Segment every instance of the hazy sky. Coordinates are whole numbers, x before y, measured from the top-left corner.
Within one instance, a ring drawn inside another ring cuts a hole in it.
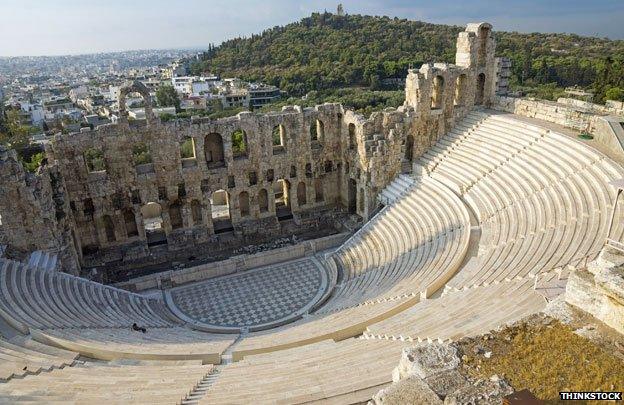
[[[106,51],[155,48],[205,47],[209,43],[219,43],[227,38],[259,32],[266,28],[293,22],[315,11],[334,11],[339,0],[329,1],[261,0],[176,0],[0,0],[0,55],[49,55],[87,53]],[[432,1],[410,0],[342,0],[346,12],[354,14],[386,15],[430,22],[463,25],[467,22],[487,21],[493,24],[495,30],[515,30],[525,32],[569,32],[624,40],[624,0],[538,0],[504,1],[466,0],[455,1],[437,0]]]

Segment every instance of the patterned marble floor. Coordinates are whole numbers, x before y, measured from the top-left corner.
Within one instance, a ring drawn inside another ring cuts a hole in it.
[[[292,261],[208,280],[190,285],[174,288],[169,292],[177,309],[192,319],[203,324],[224,327],[246,327],[266,324],[285,318],[310,305],[323,289],[325,277],[319,263],[309,257],[303,259]]]

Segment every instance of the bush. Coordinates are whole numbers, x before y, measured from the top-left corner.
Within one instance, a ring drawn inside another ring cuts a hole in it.
[[[613,87],[606,91],[605,95],[605,99],[608,100],[620,101],[624,101],[624,90],[618,87]]]
[[[32,155],[29,161],[23,161],[24,168],[28,171],[30,172],[34,172],[40,167],[41,163],[45,157],[45,153],[42,152]]]

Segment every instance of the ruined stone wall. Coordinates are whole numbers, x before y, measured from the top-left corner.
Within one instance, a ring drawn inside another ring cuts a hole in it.
[[[591,103],[576,100],[572,101],[569,99],[559,99],[559,102],[529,98],[520,98],[501,96],[495,96],[492,107],[498,110],[504,111],[527,117],[536,118],[551,122],[579,131],[585,131],[593,133],[596,127],[596,122],[601,116],[610,115],[614,115],[624,117],[624,109],[619,109],[616,103],[610,103],[610,106],[602,106]]]
[[[7,254],[21,260],[26,259],[29,253],[35,250],[47,250],[58,255],[64,271],[74,274],[79,274],[79,253],[76,249],[76,241],[73,230],[75,225],[69,211],[67,196],[62,175],[57,165],[44,165],[36,174],[26,173],[14,150],[7,150],[0,147],[0,244],[8,244]]]
[[[492,34],[491,25],[486,23],[467,24],[467,29],[459,34],[457,42],[456,64],[438,63],[425,64],[418,70],[409,69],[405,91],[406,95],[405,106],[412,109],[408,130],[413,147],[409,154],[412,159],[421,155],[461,119],[476,105],[491,106],[494,97],[496,80],[495,40]]]
[[[135,261],[152,257],[156,248],[169,252],[206,251],[253,242],[256,238],[282,235],[292,231],[336,226],[336,215],[357,214],[367,220],[377,208],[376,196],[398,173],[412,169],[410,164],[476,105],[490,106],[495,88],[495,43],[489,23],[469,24],[458,38],[456,64],[425,64],[418,70],[409,70],[406,82],[406,99],[403,106],[375,113],[366,118],[338,104],[324,104],[313,108],[289,107],[268,114],[240,113],[236,116],[217,120],[192,119],[163,122],[153,116],[148,92],[138,81],[123,87],[119,91],[120,118],[118,123],[76,133],[56,136],[46,150],[48,158],[57,169],[66,191],[64,213],[75,232],[73,245],[84,254],[82,265],[86,267]],[[124,108],[126,94],[137,92],[145,98],[146,121],[129,122]],[[224,216],[212,218],[216,202],[229,202]],[[244,153],[237,148],[232,136],[245,139]],[[0,213],[4,216],[22,208],[7,206]],[[161,226],[154,230],[154,220]]]
[[[342,106],[327,104],[308,109],[287,108],[280,112],[261,115],[243,112],[235,117],[218,120],[177,121],[170,123],[153,123],[149,126],[111,125],[89,132],[57,136],[47,151],[50,157],[61,162],[78,227],[82,246],[104,248],[145,241],[146,235],[141,213],[146,204],[155,203],[161,207],[163,228],[170,248],[185,248],[192,244],[209,242],[215,233],[212,219],[211,200],[217,191],[224,190],[228,196],[231,227],[239,234],[265,233],[279,227],[273,188],[278,180],[286,180],[288,204],[297,220],[303,212],[334,207],[341,199],[339,184],[342,161],[340,154],[343,140]],[[236,157],[232,142],[232,134],[239,130],[245,131],[246,152]],[[88,151],[101,153],[105,170],[90,171],[87,162]],[[151,157],[151,163],[136,165],[132,155],[138,144],[145,147]],[[187,139],[192,139],[194,157],[182,159],[180,146]],[[283,146],[273,146],[273,129],[281,126]],[[215,137],[223,143],[216,152],[223,160],[211,160]],[[145,243],[136,243],[132,255],[147,254]],[[312,140],[310,126],[316,127],[316,140]],[[260,193],[266,193],[266,204],[260,204]],[[132,236],[128,231],[136,226],[137,232]]]

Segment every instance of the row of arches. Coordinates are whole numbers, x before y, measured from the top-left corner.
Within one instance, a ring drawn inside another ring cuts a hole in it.
[[[218,133],[210,133],[205,137],[204,144],[204,154],[209,168],[212,168],[225,166],[224,142],[222,136]],[[238,129],[231,134],[232,153],[234,158],[243,158],[248,156],[249,147],[246,133],[243,129]],[[274,127],[272,131],[272,145],[274,154],[284,151],[286,144],[287,133],[284,124],[279,124]],[[324,138],[324,123],[318,119],[310,125],[310,142],[321,142]],[[196,157],[194,141],[192,145],[193,150],[192,157]]]
[[[213,132],[204,137],[204,155],[209,168],[225,167],[224,141],[220,133]],[[248,157],[249,146],[246,132],[240,128],[231,133],[230,137],[232,148],[233,159]],[[88,172],[97,172],[106,170],[104,155],[101,149],[89,148],[82,154]],[[132,158],[134,166],[152,163],[152,157],[148,146],[144,143],[138,142],[132,147]],[[279,124],[272,129],[272,144],[275,154],[285,150],[287,134],[284,124]],[[195,141],[192,137],[186,137],[180,144],[180,156],[183,161],[183,166],[185,160],[192,160],[197,158],[196,146]],[[324,139],[324,123],[317,118],[310,126],[310,141],[317,143]]]
[[[445,80],[443,76],[437,74],[432,81],[431,102],[431,109],[435,110],[443,108],[445,95],[444,94]],[[453,106],[462,106],[466,104],[466,96],[469,91],[469,81],[466,74],[461,74],[456,78],[455,85],[455,91],[453,99]],[[477,77],[476,84],[474,104],[479,105],[483,104],[484,99],[485,75],[484,73],[480,73]]]
[[[99,149],[93,148],[87,148],[83,154],[83,158],[88,172],[99,172],[106,171],[106,166],[103,152]],[[135,167],[146,164],[152,163],[152,157],[148,146],[142,142],[138,142],[133,145],[132,150],[132,162]]]
[[[139,237],[139,224],[142,224],[148,244],[155,244],[166,240],[164,225],[163,210],[161,204],[154,202],[148,202],[139,209],[140,218],[133,208],[122,209],[121,216],[126,238]],[[216,190],[209,200],[211,208],[211,218],[215,231],[231,229],[231,208],[230,194],[224,190]],[[292,215],[291,190],[291,183],[285,179],[278,179],[270,190],[273,194],[275,212],[279,219],[285,216]],[[182,201],[178,200],[168,206],[167,213],[171,230],[182,229],[184,225]],[[122,232],[116,233],[113,218],[109,215],[102,215],[101,224],[106,241],[110,243],[117,242]],[[239,214],[241,218],[251,217],[251,197],[249,191],[242,191],[237,195]],[[191,225],[196,226],[204,224],[204,216],[201,202],[193,199],[189,204]],[[263,188],[257,191],[256,197],[258,212],[262,214],[269,212],[269,190]],[[309,206],[308,185],[302,181],[297,184],[296,191],[296,202],[299,207]],[[324,201],[324,194],[323,185],[320,179],[315,179],[313,183],[314,193],[313,200],[318,203]]]

